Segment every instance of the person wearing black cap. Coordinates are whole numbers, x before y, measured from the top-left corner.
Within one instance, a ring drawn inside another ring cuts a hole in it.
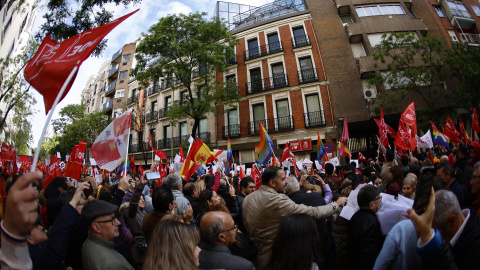
[[[104,269],[125,269],[132,270],[134,269],[121,254],[116,251],[112,242],[114,238],[119,236],[119,227],[120,223],[116,217],[118,210],[117,206],[101,200],[94,200],[89,202],[83,207],[81,215],[82,219],[89,228],[88,239],[83,243],[82,250],[83,265],[85,270]]]
[[[348,241],[348,247],[352,262],[358,269],[372,269],[375,263],[375,261],[382,248],[384,239],[376,213],[380,208],[382,196],[379,194],[386,189],[384,185],[377,187],[373,185],[365,185],[359,192],[357,198],[358,206],[361,208],[352,217],[349,224]]]

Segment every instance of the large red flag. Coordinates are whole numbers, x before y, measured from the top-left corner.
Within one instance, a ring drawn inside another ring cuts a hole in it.
[[[182,145],[180,145],[179,148],[179,155],[181,158],[180,163],[184,163],[185,161],[185,157],[183,151]]]
[[[79,180],[82,172],[82,167],[84,159],[85,151],[87,146],[87,142],[84,141],[80,141],[80,143],[74,146],[74,147],[69,157],[69,158],[66,169],[65,174],[66,177],[70,177],[74,179]]]
[[[163,150],[155,150],[155,148],[153,146],[152,140],[152,136],[150,133],[149,138],[149,143],[156,156],[157,156],[161,159],[165,159],[166,160],[167,158]]]
[[[143,178],[144,172],[144,170],[142,165],[139,165],[138,171],[139,171]]]
[[[260,189],[259,188],[262,184],[262,177],[261,173],[257,167],[255,163],[252,167],[251,172],[251,176],[254,181],[255,181],[256,190]]]
[[[62,175],[58,164],[57,155],[53,155],[47,168],[47,172],[44,178],[43,187],[44,191],[45,190],[49,183],[56,177],[61,177]]]
[[[168,176],[164,167],[160,161],[158,167],[159,174],[160,172],[161,179],[166,178]]]
[[[130,162],[130,167],[134,175],[135,174],[137,173],[135,162],[134,156],[132,154]]]
[[[127,141],[129,137],[131,120],[132,110],[130,109],[111,122],[101,133],[97,138],[91,147],[90,152],[100,168],[109,171],[113,171],[122,162],[126,160],[128,149]]]
[[[450,139],[453,143],[457,144],[460,142],[459,135],[460,137],[460,132],[457,131],[452,121],[448,115],[447,119],[446,124],[444,128],[444,133],[447,137],[451,138]]]
[[[462,120],[460,119],[461,136],[462,143],[465,145],[469,145],[467,144],[470,143],[470,139],[467,133],[466,132],[464,124]]]
[[[416,137],[414,136],[418,133],[417,132],[416,113],[415,112],[414,102],[413,102],[409,104],[403,113],[402,112],[401,118],[405,123],[406,124],[412,128],[412,137]]]
[[[36,53],[26,66],[24,72],[25,78],[44,98],[45,108],[46,114],[50,110],[58,93],[69,75],[76,66],[78,67],[93,51],[99,42],[115,27],[124,20],[139,10],[135,11],[101,26],[81,33],[62,42],[58,42],[51,39],[49,35],[46,36]],[[74,82],[75,75],[70,82],[60,100],[64,98]]]
[[[480,126],[478,118],[478,114],[477,113],[476,108],[473,108],[473,112],[472,127],[475,131],[476,133],[480,133]]]
[[[284,149],[281,159],[280,163],[282,163],[289,158],[293,158],[294,156],[292,152],[290,151],[289,146],[289,142],[287,142]]]
[[[4,142],[2,142],[1,155],[1,159],[4,160],[16,160],[16,150],[13,148],[9,146]]]
[[[401,148],[403,150],[407,151],[410,147],[410,134],[408,128],[407,128],[402,120],[403,119],[400,119],[399,124],[397,135],[395,139],[394,145],[397,147]]]

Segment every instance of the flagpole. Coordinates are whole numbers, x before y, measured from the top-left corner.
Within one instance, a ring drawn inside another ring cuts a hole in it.
[[[127,150],[125,164],[125,166],[124,173],[122,174],[126,175],[127,168],[128,158],[129,146],[130,132],[130,128],[127,130],[129,130],[129,134],[127,138]],[[130,118],[131,120],[131,117]],[[132,171],[132,168],[131,169]]]
[[[57,95],[55,100],[48,114],[47,119],[44,125],[44,127],[39,140],[38,143],[34,158],[31,169],[32,172],[36,170],[36,166],[38,161],[42,143],[45,136],[46,130],[48,126],[53,115],[55,109],[60,100],[60,99],[63,95],[63,94],[70,82],[73,77],[76,73],[78,69],[78,66],[75,66],[65,81],[62,87]]]

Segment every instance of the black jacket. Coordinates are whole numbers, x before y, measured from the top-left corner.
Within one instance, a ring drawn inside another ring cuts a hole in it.
[[[380,224],[374,212],[369,210],[361,209],[353,215],[349,223],[348,240],[348,247],[350,255],[352,259],[352,265],[355,265],[356,269],[372,269],[379,254],[382,248],[384,240],[384,237],[382,233]]]
[[[423,265],[425,269],[459,269],[461,270],[480,269],[480,223],[475,210],[470,209],[470,216],[464,229],[457,242],[453,248],[450,244],[443,241],[439,248],[429,255],[423,258]]]
[[[228,247],[221,245],[213,245],[209,243],[201,241],[198,246],[202,249],[199,256],[200,266],[199,264],[199,269],[211,269],[240,270],[255,270],[253,263],[243,258],[238,256],[232,255]]]

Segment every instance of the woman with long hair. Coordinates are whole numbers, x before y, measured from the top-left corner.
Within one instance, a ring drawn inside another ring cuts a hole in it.
[[[193,226],[172,220],[164,220],[155,229],[150,240],[145,260],[143,266],[143,270],[165,269],[174,270],[196,270],[199,265],[199,254],[201,250],[197,245],[200,240],[199,232]]]
[[[320,244],[320,238],[316,223],[311,217],[305,214],[293,214],[283,219],[279,227],[278,233],[272,245],[272,254],[275,254],[274,259],[273,256],[267,268],[269,270],[305,270],[318,269],[322,262],[320,261],[321,256],[319,248]]]
[[[400,192],[400,194],[402,193],[402,189],[404,177],[402,170],[399,166],[395,165],[390,168],[390,177],[385,181],[383,178],[384,183],[386,187],[385,193],[392,195],[396,197],[397,197]]]

